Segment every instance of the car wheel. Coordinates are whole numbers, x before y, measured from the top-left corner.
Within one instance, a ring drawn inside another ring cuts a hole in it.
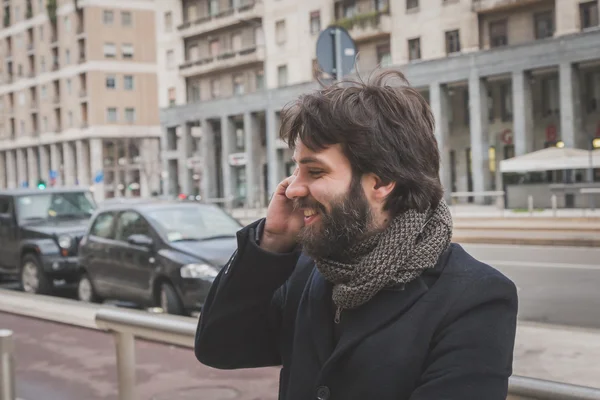
[[[83,273],[79,280],[77,288],[78,299],[83,302],[92,303],[97,303],[102,302],[100,298],[97,294],[89,277],[87,273]]]
[[[162,283],[160,287],[160,295],[159,293],[160,306],[165,313],[177,315],[184,315],[185,311],[183,307],[182,303],[180,299],[172,285],[168,283]]]
[[[34,255],[28,254],[23,257],[20,274],[20,284],[23,291],[32,294],[51,294],[53,290],[53,284],[52,282],[43,270],[37,258]]]

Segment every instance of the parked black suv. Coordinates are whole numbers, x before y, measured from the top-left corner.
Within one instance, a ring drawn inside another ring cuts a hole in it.
[[[90,218],[97,206],[90,190],[62,188],[51,188],[49,189],[18,189],[0,190],[0,274],[19,278],[23,291],[30,293],[50,294],[54,287],[54,281],[63,280],[67,283],[76,283],[78,279],[78,262],[77,253],[79,240],[85,231]]]
[[[124,199],[101,206],[92,218],[88,231],[81,240],[79,254],[82,271],[78,289],[79,300],[90,302],[99,302],[106,299],[130,302],[149,307],[158,306],[168,313],[182,315],[201,308],[216,275],[232,256],[237,246],[236,234],[243,226],[224,211],[216,206],[192,202],[149,200],[128,200]]]

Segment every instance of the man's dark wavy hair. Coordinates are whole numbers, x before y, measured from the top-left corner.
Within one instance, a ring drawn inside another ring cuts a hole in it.
[[[428,104],[418,91],[411,87],[403,74],[396,70],[377,70],[366,83],[362,79],[341,81],[318,90],[301,96],[282,110],[280,136],[293,149],[299,139],[308,148],[316,152],[338,143],[352,166],[354,176],[359,177],[369,172],[378,176],[384,184],[395,182],[396,186],[386,200],[384,209],[395,216],[409,209],[421,211],[437,207],[443,196],[443,188],[439,177],[440,155],[434,132],[434,117]]]

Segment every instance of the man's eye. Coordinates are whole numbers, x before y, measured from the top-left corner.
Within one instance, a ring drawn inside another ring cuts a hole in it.
[[[323,174],[323,171],[321,170],[309,170],[309,174],[314,177],[314,176],[318,176]]]

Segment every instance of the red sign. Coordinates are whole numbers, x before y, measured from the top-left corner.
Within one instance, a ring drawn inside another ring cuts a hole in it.
[[[501,135],[501,139],[503,143],[509,145],[513,143],[513,132],[509,129],[507,129],[503,131]]]
[[[554,141],[557,139],[557,135],[556,126],[554,125],[548,125],[546,129],[546,137],[547,141]]]

